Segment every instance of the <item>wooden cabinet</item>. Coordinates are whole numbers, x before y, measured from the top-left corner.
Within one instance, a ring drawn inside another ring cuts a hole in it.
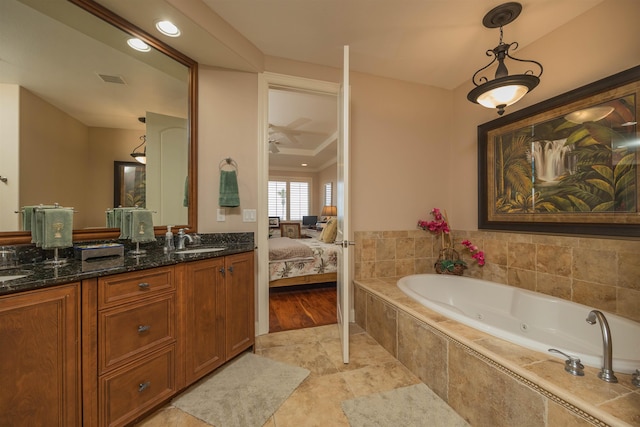
[[[0,349],[6,356],[0,364],[0,426],[128,426],[148,412],[168,401],[186,386],[201,378],[254,344],[254,255],[253,251],[233,255],[84,280],[80,283],[62,285],[0,297]]]
[[[97,332],[98,418],[100,426],[119,426],[128,424],[140,415],[171,397],[177,391],[176,378],[176,290],[173,266],[105,277],[97,280]]]
[[[186,380],[186,385],[190,384],[218,367],[225,361],[224,336],[224,277],[225,265],[224,258],[215,258],[184,264],[177,267],[185,269],[181,283],[181,294],[184,300],[181,304],[183,325],[184,360]]]
[[[0,426],[81,426],[80,381],[80,303],[79,284],[66,285],[7,296],[0,298],[0,347],[4,355],[0,364]]]
[[[232,358],[253,345],[255,340],[254,291],[254,252],[248,252],[229,256],[187,263],[178,266],[181,283],[180,295],[182,300],[179,305],[183,311],[181,315],[182,323],[185,386],[191,384]]]
[[[225,257],[226,274],[225,287],[225,310],[226,360],[229,360],[253,345],[255,341],[255,318],[254,311],[255,307],[254,294],[254,252],[229,256]]]

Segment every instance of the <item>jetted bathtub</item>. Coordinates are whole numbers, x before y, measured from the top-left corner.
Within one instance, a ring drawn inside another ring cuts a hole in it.
[[[459,276],[432,274],[422,274],[403,277],[398,282],[398,287],[406,294],[428,308],[466,325],[527,348],[546,353],[551,348],[579,357],[584,365],[601,368],[603,358],[603,341],[599,324],[591,325],[584,320],[593,308],[554,297],[488,281]],[[613,372],[631,373],[640,368],[640,324],[616,315],[603,312],[609,324],[613,346]],[[554,353],[548,353],[558,357],[565,357]]]

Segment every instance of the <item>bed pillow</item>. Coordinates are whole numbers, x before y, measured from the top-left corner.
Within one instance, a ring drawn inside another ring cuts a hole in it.
[[[326,224],[319,239],[320,240],[326,243],[333,243],[337,235],[337,221],[335,218],[331,218]]]

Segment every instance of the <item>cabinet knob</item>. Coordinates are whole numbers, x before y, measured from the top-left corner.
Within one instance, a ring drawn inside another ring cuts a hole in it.
[[[140,290],[146,290],[150,288],[150,284],[145,282],[141,282],[143,283],[139,283],[138,286]]]
[[[139,334],[147,331],[150,330],[151,325],[139,325],[137,330]]]
[[[219,270],[219,271],[223,276],[225,275],[225,271],[224,267],[221,267]]]
[[[230,273],[233,273],[233,266],[229,266],[231,267],[228,267],[228,269]]]
[[[141,383],[138,386],[138,392],[142,392],[148,388],[150,387],[150,381],[145,381],[147,382]]]

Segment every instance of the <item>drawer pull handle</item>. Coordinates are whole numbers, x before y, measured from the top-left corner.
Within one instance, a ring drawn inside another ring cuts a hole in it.
[[[150,330],[151,326],[149,325],[139,325],[137,330],[139,334],[147,331]]]
[[[138,286],[140,290],[146,290],[150,288],[150,284],[145,282],[141,282],[143,283],[139,283]]]
[[[142,392],[148,388],[150,387],[150,381],[146,381],[148,382],[140,383],[138,387],[138,392]]]

